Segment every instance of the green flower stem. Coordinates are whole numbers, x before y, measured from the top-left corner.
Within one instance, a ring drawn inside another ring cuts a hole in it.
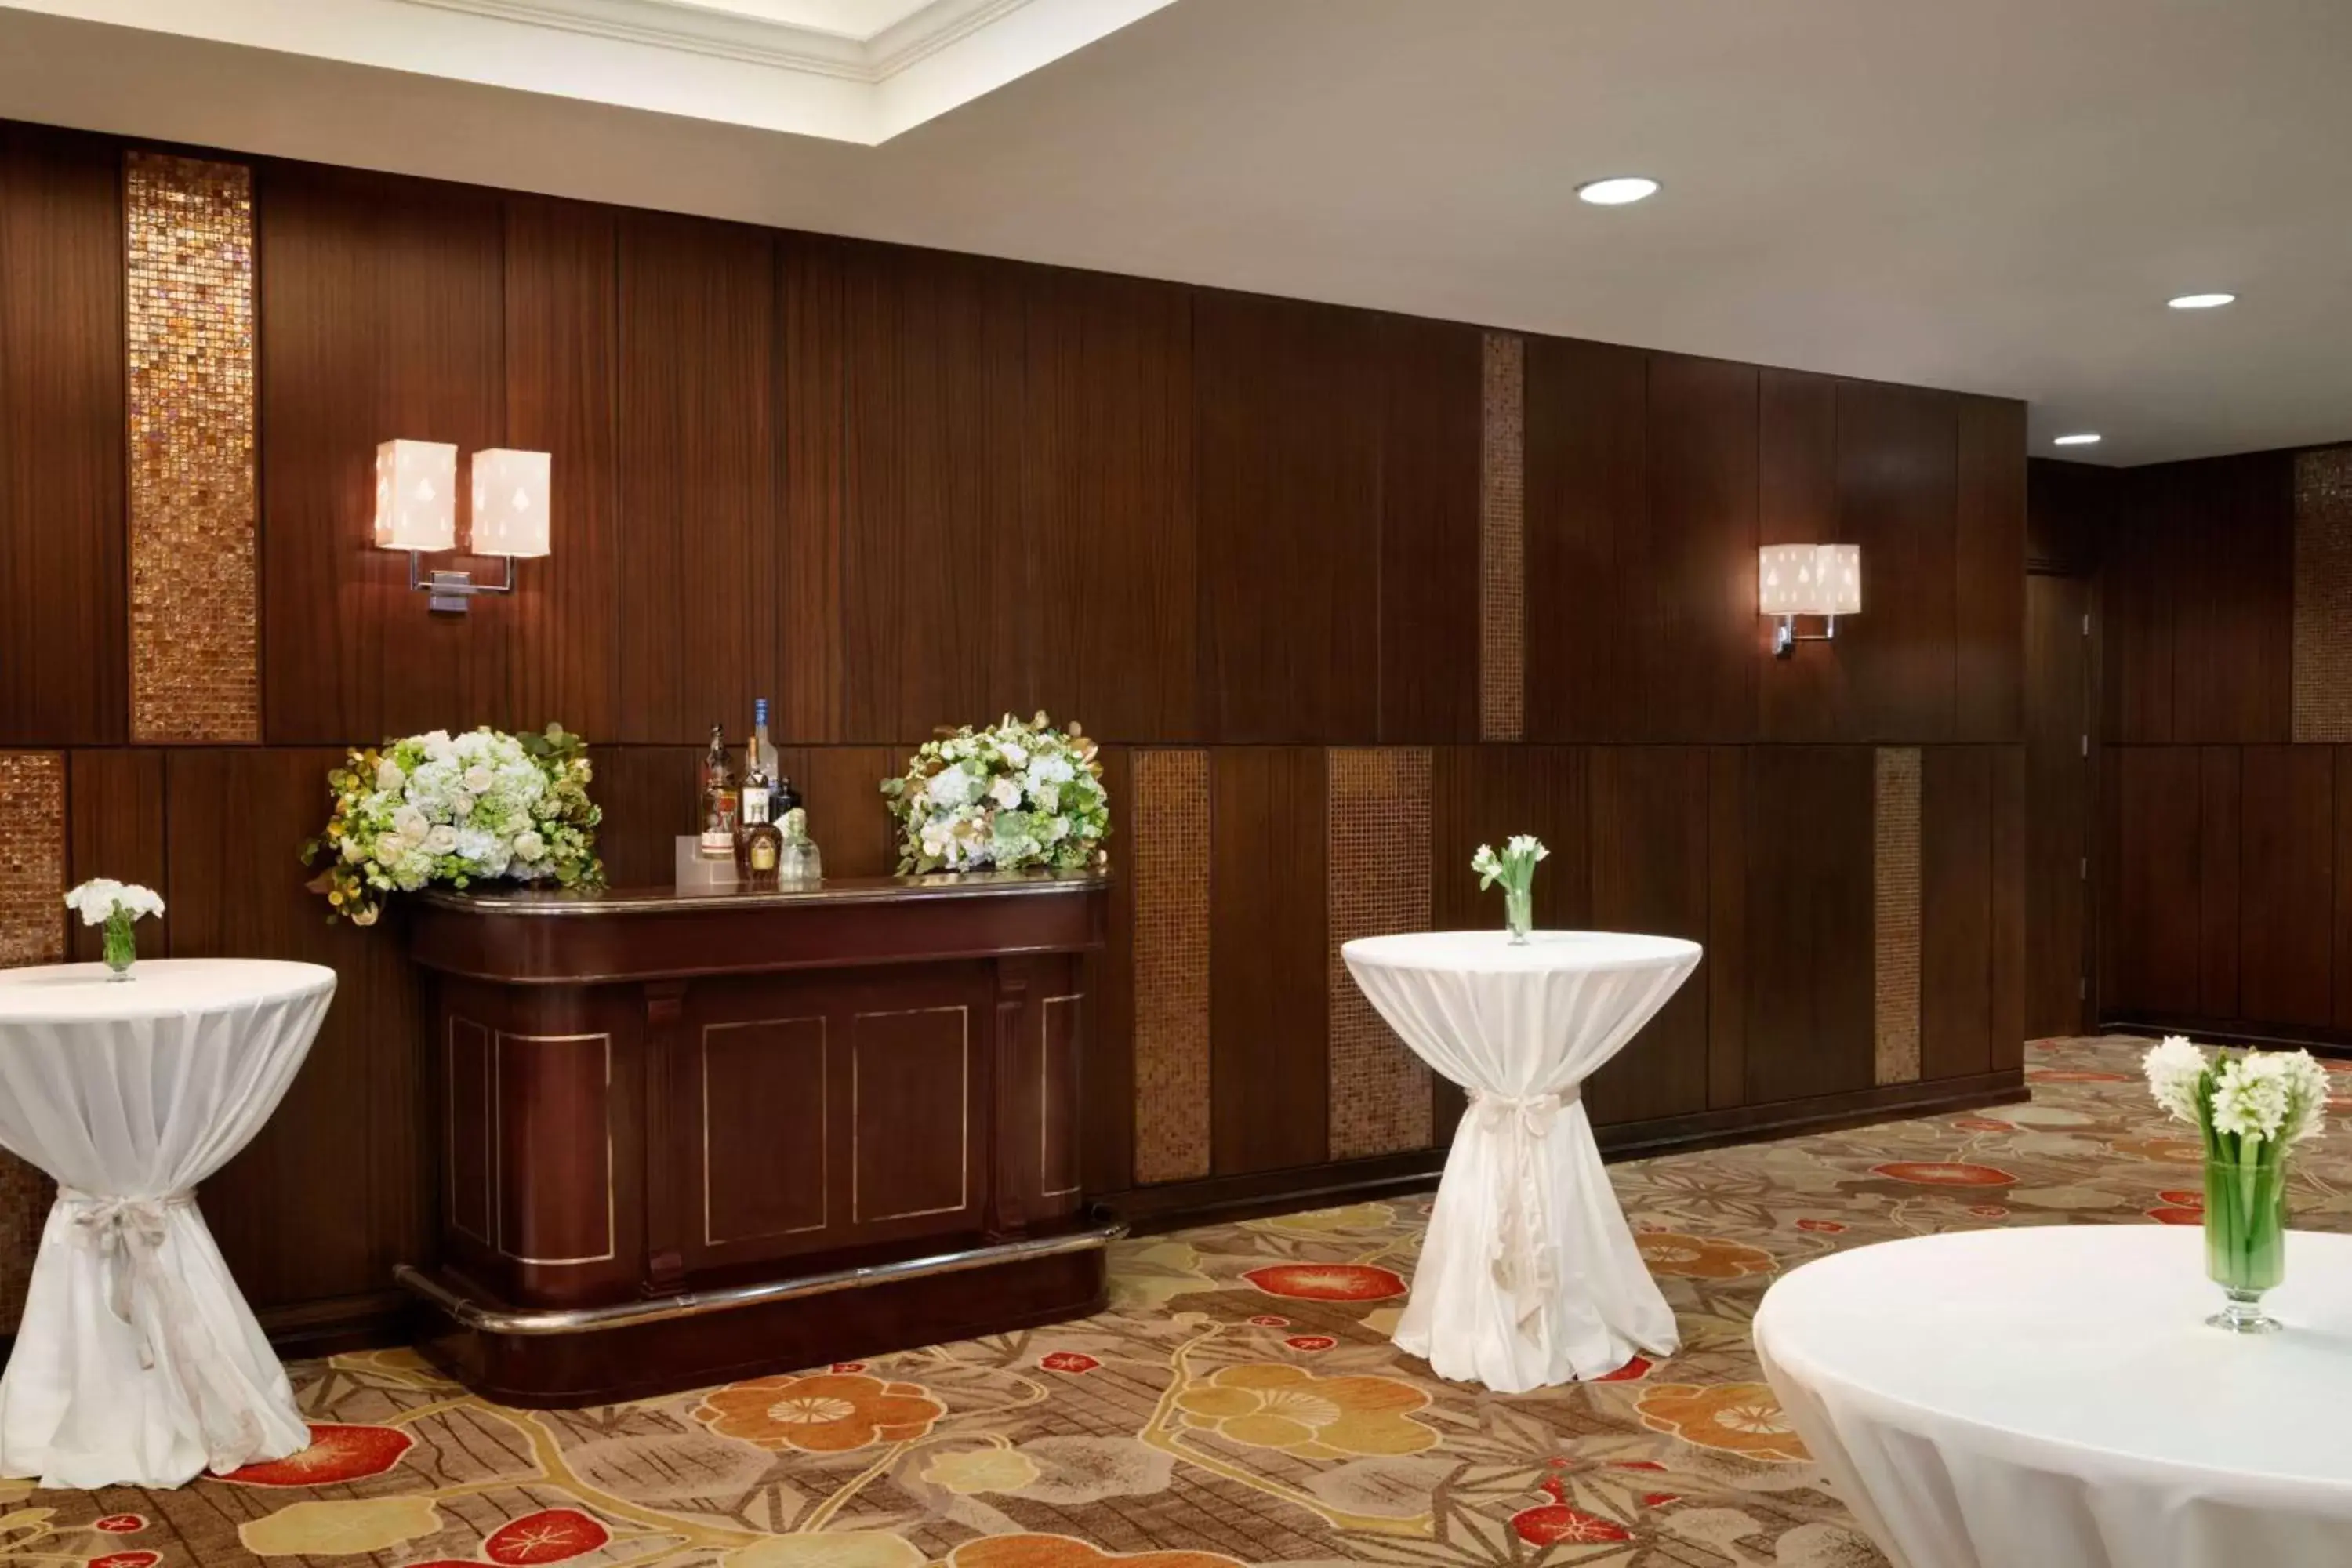
[[[136,942],[133,929],[133,916],[118,910],[108,916],[103,927],[103,955],[106,965],[117,974],[127,973],[136,958]]]
[[[2242,1143],[2238,1151],[2208,1161],[2205,1173],[2205,1234],[2209,1278],[2219,1285],[2236,1290],[2261,1291],[2274,1288],[2284,1278],[2286,1161],[2276,1141],[2224,1139],[2219,1142]]]

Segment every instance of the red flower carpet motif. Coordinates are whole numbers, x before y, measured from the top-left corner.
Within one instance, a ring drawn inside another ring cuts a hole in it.
[[[1082,1374],[1095,1370],[1101,1364],[1097,1358],[1081,1352],[1066,1351],[1057,1351],[1043,1356],[1039,1363],[1040,1366],[1047,1370],[1076,1374]]]
[[[556,1509],[539,1511],[508,1522],[488,1538],[483,1549],[487,1560],[504,1568],[521,1568],[525,1565],[558,1562],[594,1551],[610,1541],[610,1532],[598,1521],[578,1510]]]
[[[89,1560],[87,1568],[152,1568],[161,1562],[161,1553],[149,1550],[133,1550],[108,1554]]]
[[[1844,1223],[1832,1220],[1807,1217],[1799,1219],[1796,1223],[1797,1229],[1818,1234],[1839,1234],[1849,1228]]]
[[[1291,1349],[1302,1352],[1319,1352],[1332,1349],[1338,1342],[1334,1337],[1323,1335],[1294,1335],[1286,1338],[1284,1342]]]
[[[1918,1184],[1955,1186],[2008,1186],[2017,1179],[2010,1173],[1987,1165],[1960,1163],[1918,1163],[1898,1162],[1871,1166],[1872,1173],[1899,1181]]]
[[[289,1458],[246,1466],[220,1479],[236,1484],[262,1487],[307,1488],[378,1476],[395,1467],[415,1441],[404,1430],[381,1426],[315,1424],[310,1425],[311,1446]]]
[[[1242,1277],[1265,1293],[1288,1299],[1356,1302],[1381,1300],[1406,1294],[1405,1281],[1391,1270],[1370,1265],[1339,1263],[1291,1263],[1269,1266],[1247,1271]]]
[[[1524,1510],[1512,1516],[1511,1527],[1526,1542],[1539,1548],[1560,1544],[1593,1544],[1630,1542],[1631,1532],[1613,1521],[1566,1505],[1563,1487],[1556,1476],[1540,1482],[1539,1489],[1556,1501]]]
[[[1622,1366],[1592,1381],[1606,1382],[1639,1380],[1653,1369],[1654,1364],[1649,1359],[1636,1353]]]
[[[133,1533],[144,1530],[149,1522],[144,1516],[135,1513],[121,1513],[103,1517],[95,1521],[92,1528],[110,1533]]]

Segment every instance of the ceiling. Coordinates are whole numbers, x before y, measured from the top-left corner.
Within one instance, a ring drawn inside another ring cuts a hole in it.
[[[1204,283],[2028,399],[2036,451],[2073,429],[2106,437],[2065,456],[2121,464],[2352,437],[2351,5],[2341,0],[0,0],[0,115]],[[1665,183],[1647,204],[1604,210],[1574,200],[1578,182],[1631,171]],[[2241,302],[2215,312],[2172,312],[2164,300],[2190,289],[2231,289]],[[579,16],[647,16],[646,36],[579,31]],[[710,53],[678,38],[714,26],[756,41]],[[788,62],[826,49],[865,52],[832,74]]]

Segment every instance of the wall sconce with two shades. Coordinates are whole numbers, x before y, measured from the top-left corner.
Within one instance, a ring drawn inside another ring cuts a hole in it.
[[[1838,616],[1858,615],[1862,606],[1859,544],[1770,544],[1759,548],[1759,614],[1780,618],[1774,631],[1773,652],[1777,658],[1790,658],[1800,641],[1833,641]],[[1824,617],[1824,629],[1817,634],[1800,634],[1795,627],[1800,616]]]
[[[411,589],[427,593],[429,611],[465,614],[473,596],[513,592],[516,560],[551,554],[551,454],[490,448],[474,453],[469,461],[472,495],[468,552],[504,559],[504,578],[497,584],[476,584],[468,571],[423,571],[422,555],[456,549],[457,447],[454,444],[397,439],[382,443],[376,451],[374,542],[377,547],[409,552]]]

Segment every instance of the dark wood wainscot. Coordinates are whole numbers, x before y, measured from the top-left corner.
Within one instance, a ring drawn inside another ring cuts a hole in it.
[[[1116,1230],[1081,1214],[1076,1080],[1087,1014],[1081,954],[1101,944],[1108,900],[1097,875],[988,875],[835,881],[803,891],[683,894],[668,890],[429,896],[416,913],[413,952],[436,976],[436,1125],[441,1136],[441,1262],[398,1276],[435,1307],[423,1343],[432,1357],[480,1394],[520,1405],[569,1405],[620,1399],[1085,1315],[1104,1302],[1106,1245]]]

